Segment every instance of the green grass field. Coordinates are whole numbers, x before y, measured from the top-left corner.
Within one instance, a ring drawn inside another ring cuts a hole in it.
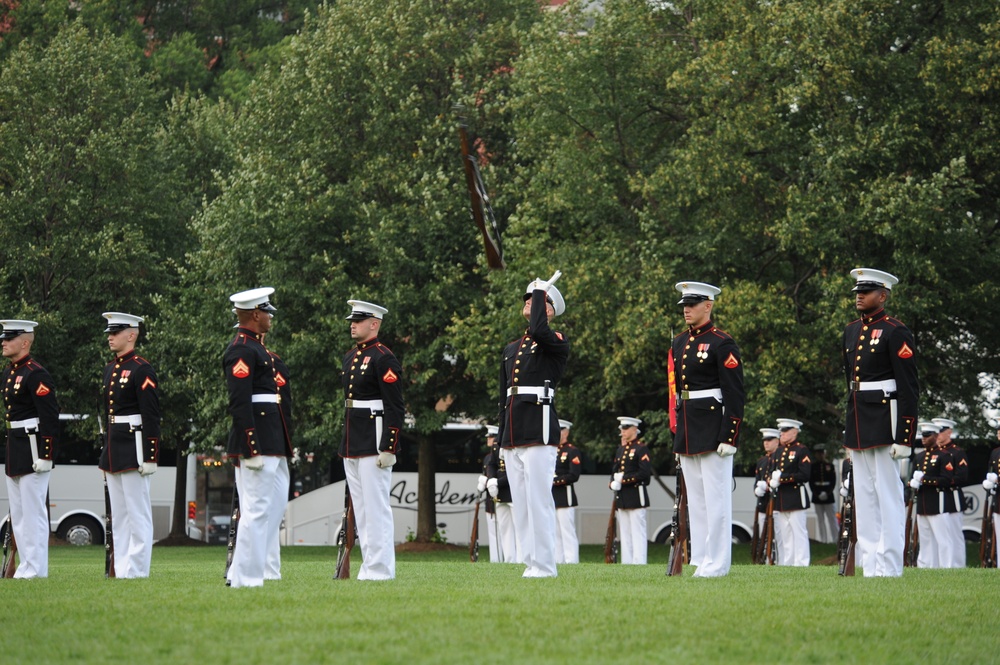
[[[263,589],[229,589],[223,584],[224,547],[154,547],[152,578],[141,580],[104,580],[102,548],[50,547],[50,578],[43,580],[0,580],[0,663],[210,663],[215,664],[282,663],[564,663],[988,663],[1000,660],[1000,570],[907,570],[900,579],[840,578],[833,566],[816,565],[802,569],[749,566],[747,546],[735,546],[732,574],[718,579],[665,577],[666,548],[651,545],[649,566],[605,566],[599,546],[582,547],[582,564],[560,567],[558,579],[521,579],[522,566],[489,564],[485,547],[477,564],[469,563],[466,551],[399,554],[396,580],[389,582],[332,581],[334,548],[294,547],[283,550],[283,581],[267,583]],[[814,562],[833,554],[833,546],[813,545]],[[356,549],[352,561],[355,574],[361,557]]]

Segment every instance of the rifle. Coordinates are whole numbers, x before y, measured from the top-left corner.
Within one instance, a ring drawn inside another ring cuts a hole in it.
[[[478,561],[479,551],[478,535],[479,525],[479,513],[482,497],[482,493],[477,493],[472,530],[470,537],[469,551],[470,561],[474,563]]]
[[[904,560],[904,567],[917,567],[917,554],[919,550],[918,529],[916,519],[914,515],[914,505],[917,499],[918,490],[913,490],[906,508],[905,531]]]
[[[614,564],[618,562],[618,554],[619,542],[616,533],[617,492],[611,506],[611,510],[609,518],[604,550],[605,564]]]
[[[479,168],[477,157],[470,152],[465,120],[461,114],[462,106],[456,106],[459,116],[459,132],[463,162],[468,190],[470,195],[472,216],[481,233],[488,264],[490,268],[503,270],[506,266],[503,256],[503,252],[499,230]]]
[[[13,534],[12,519],[8,514],[6,531],[4,532],[3,545],[3,554],[2,565],[0,565],[0,578],[8,579],[13,577],[16,570],[15,560],[15,556],[17,552],[17,545]]]
[[[356,537],[354,512],[349,487],[345,480],[345,507],[337,542],[338,546],[338,554],[335,571],[334,579],[350,579],[350,554],[355,542]]]
[[[838,541],[838,559],[839,563],[838,574],[842,576],[855,576],[855,548],[857,541],[857,535],[854,511],[854,493],[853,470],[848,475],[850,485],[847,496],[844,500],[842,508],[842,521],[840,537]]]
[[[774,532],[774,518],[773,514],[775,498],[777,493],[777,489],[771,489],[766,511],[763,532],[763,553],[760,559],[760,564],[765,565],[774,565],[776,561],[776,552]]]
[[[981,567],[986,568],[997,568],[996,545],[996,535],[994,529],[992,517],[996,503],[996,491],[995,489],[988,492],[987,497],[985,501],[981,526],[980,549],[980,555]]]
[[[239,518],[240,520],[240,503],[237,486],[234,485],[230,517],[231,517],[227,541],[227,551],[224,577],[228,577],[228,573],[233,561],[237,541]]]
[[[680,465],[677,465],[677,489],[675,496],[674,511],[671,528],[671,538],[672,544],[667,569],[666,576],[681,576],[683,565],[685,561],[688,537],[687,510],[687,493],[682,471]]]
[[[116,577],[114,558],[114,550],[113,527],[111,502],[107,479],[107,473],[102,473],[103,478],[105,505],[105,578],[111,579]]]

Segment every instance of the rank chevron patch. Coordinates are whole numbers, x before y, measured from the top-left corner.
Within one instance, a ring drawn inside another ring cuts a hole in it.
[[[904,342],[903,346],[899,350],[897,355],[901,358],[906,359],[911,358],[914,354],[911,348]]]
[[[731,369],[735,368],[739,366],[739,362],[733,353],[730,353],[724,363],[724,366]]]
[[[250,370],[248,366],[244,360],[240,359],[232,368],[232,374],[237,378],[247,378],[250,374]]]

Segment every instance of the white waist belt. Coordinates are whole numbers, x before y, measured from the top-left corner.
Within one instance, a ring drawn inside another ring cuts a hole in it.
[[[513,386],[508,388],[506,394],[508,397],[520,394],[529,394],[541,398],[546,396],[551,397],[555,395],[555,389],[549,388],[547,395],[545,387],[535,386]]]
[[[383,400],[357,400],[347,399],[345,402],[345,408],[357,408],[373,410],[383,410]]]
[[[887,379],[889,380],[865,382],[851,382],[852,389],[856,391],[882,391],[886,393],[896,392],[897,386],[895,379]]]
[[[681,399],[686,400],[707,398],[712,397],[720,401],[721,401],[723,397],[721,389],[715,388],[717,389],[710,389],[694,391],[680,391]]]
[[[113,424],[126,424],[134,427],[142,426],[142,418],[141,414],[135,414],[133,415],[115,415],[111,416],[110,423]]]
[[[31,418],[26,420],[16,421],[10,421],[8,424],[8,428],[13,429],[37,429],[40,422],[39,418]]]
[[[251,399],[252,403],[279,403],[280,399],[279,395],[275,394],[253,394]]]

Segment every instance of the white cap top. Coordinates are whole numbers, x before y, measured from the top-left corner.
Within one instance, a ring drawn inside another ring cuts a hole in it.
[[[3,327],[3,332],[0,339],[13,339],[23,334],[32,333],[38,324],[37,322],[25,320],[2,320],[0,323]]]
[[[636,427],[638,428],[641,424],[641,420],[637,418],[631,417],[626,417],[622,416],[617,418],[620,422],[619,429],[624,429],[630,427]]]
[[[773,428],[761,428],[759,431],[761,432],[763,440],[779,438],[780,434],[780,430]]]
[[[388,311],[387,309],[378,305],[369,302],[357,300],[347,300],[348,304],[352,307],[352,311],[350,315],[346,317],[346,320],[352,320],[356,321],[374,318],[381,320]]]
[[[572,422],[567,420],[559,419],[558,421],[560,429],[569,429],[573,426]]]
[[[488,437],[492,436],[495,437],[498,433],[498,426],[492,425],[485,425],[486,433]]]
[[[722,292],[720,288],[710,284],[698,282],[678,282],[674,288],[682,294],[681,300],[677,304],[691,305],[706,300],[714,301],[716,295]]]
[[[953,420],[946,418],[941,417],[937,418],[933,418],[932,422],[940,427],[939,431],[943,431],[947,429],[953,429],[957,423]]]
[[[270,287],[262,287],[237,293],[230,296],[230,300],[236,309],[247,310],[260,309],[264,311],[271,312],[277,311],[269,302],[270,295],[274,293],[274,288]]]
[[[129,328],[139,328],[139,324],[144,321],[143,317],[138,316],[125,313],[115,312],[106,312],[101,315],[107,320],[107,326],[104,332],[117,332]]]
[[[880,288],[891,290],[892,286],[898,283],[898,278],[891,274],[880,270],[865,268],[857,268],[849,272],[857,281],[853,291],[868,291]]]
[[[777,421],[777,426],[779,430],[790,428],[800,429],[803,423],[797,420],[784,418],[778,418]]]
[[[566,308],[564,299],[557,287],[553,285],[548,287],[547,295],[547,299],[552,305],[556,316],[563,314]],[[525,294],[525,300],[527,300],[536,288],[541,288],[540,284],[544,283],[543,280],[536,279],[528,284]]]
[[[933,422],[923,421],[918,424],[918,428],[921,434],[925,435],[929,433],[939,433],[941,430],[940,426]]]

